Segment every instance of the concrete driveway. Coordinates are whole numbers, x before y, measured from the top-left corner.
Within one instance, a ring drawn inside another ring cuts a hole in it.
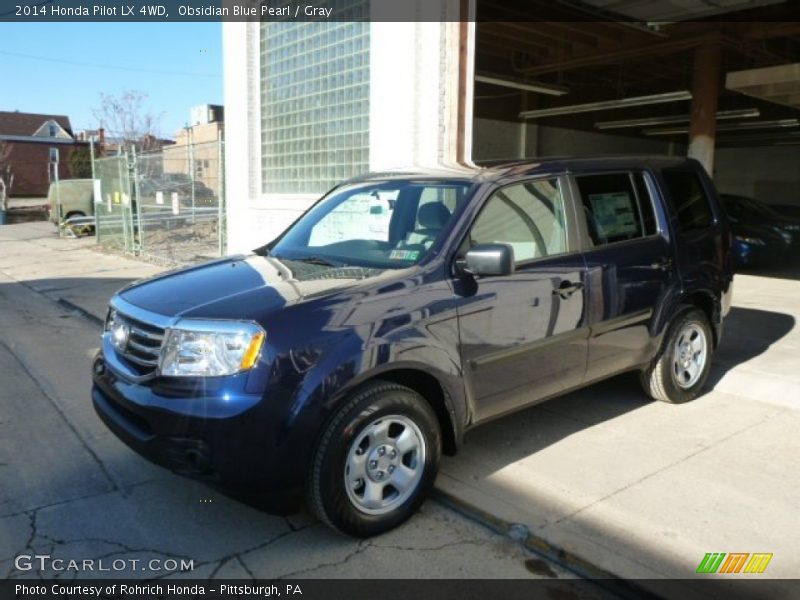
[[[88,249],[94,240],[59,240],[33,223],[0,229],[4,253],[0,253],[0,335],[6,350],[4,373],[28,373],[5,403],[36,397],[41,409],[34,417],[28,400],[13,411],[15,438],[0,437],[0,458],[33,465],[13,474],[17,494],[0,500],[0,515],[14,542],[0,547],[48,547],[58,541],[108,552],[197,553],[208,572],[255,573],[260,577],[295,573],[387,576],[386,561],[395,561],[392,576],[438,576],[444,564],[457,566],[447,576],[517,577],[531,574],[530,558],[509,537],[585,572],[632,578],[740,578],[746,575],[697,575],[696,570],[706,553],[771,553],[773,557],[759,579],[769,579],[765,591],[783,594],[781,578],[795,577],[800,565],[800,543],[796,531],[800,474],[794,465],[800,450],[800,328],[800,281],[792,277],[739,276],[723,342],[716,355],[709,392],[690,404],[675,406],[651,402],[641,393],[636,376],[624,375],[470,431],[462,454],[445,460],[437,485],[439,499],[508,536],[495,536],[432,501],[410,524],[374,541],[358,543],[333,536],[306,516],[275,519],[215,494],[208,503],[209,490],[155,468],[137,457],[103,429],[88,406],[88,361],[98,334],[74,308],[97,320],[103,316],[109,294],[129,280],[158,272],[158,267]],[[202,531],[211,524],[214,542]]]

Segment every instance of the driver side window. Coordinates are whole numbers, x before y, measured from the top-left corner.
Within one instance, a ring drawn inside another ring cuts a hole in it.
[[[514,249],[515,258],[518,263],[534,259],[566,252],[567,246],[564,202],[557,178],[544,178],[508,186],[496,191],[489,199],[474,223],[470,235],[470,245],[500,242],[510,244]]]

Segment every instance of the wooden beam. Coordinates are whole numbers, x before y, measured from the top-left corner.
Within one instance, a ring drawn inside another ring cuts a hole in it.
[[[536,48],[544,50],[548,53],[552,49],[553,45],[540,40],[536,40],[529,36],[512,35],[507,32],[499,31],[496,28],[488,27],[484,24],[479,24],[476,28],[476,38],[478,45],[482,44],[486,40],[504,47],[509,50],[512,50],[510,42],[518,44],[525,49]],[[496,40],[498,41],[491,41],[491,39]]]
[[[600,52],[588,53],[578,56],[525,69],[525,73],[532,76],[538,76],[544,74],[629,60],[639,60],[658,55],[667,55],[693,48],[707,42],[720,41],[721,37],[719,33],[707,33],[701,35],[675,39],[633,46],[607,52]]]
[[[527,28],[529,35],[537,35],[551,39],[557,40],[561,40],[590,48],[596,48],[600,46],[600,36],[591,34],[580,30],[561,27],[561,23],[553,22],[521,23],[508,24],[517,29]]]
[[[780,37],[788,37],[800,35],[800,22],[796,21],[789,22],[762,22],[742,23],[726,24],[726,30],[732,37],[745,39],[754,41],[772,39]]]

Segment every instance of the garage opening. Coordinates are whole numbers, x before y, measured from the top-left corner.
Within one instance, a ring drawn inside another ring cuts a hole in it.
[[[590,0],[553,3],[542,0],[515,4],[476,0],[475,61],[472,156],[476,163],[561,155],[644,154],[689,155],[699,160],[712,175],[732,220],[740,220],[742,232],[789,239],[789,245],[800,245],[800,18],[796,4],[777,0],[721,3],[698,0],[676,3],[657,0]]]

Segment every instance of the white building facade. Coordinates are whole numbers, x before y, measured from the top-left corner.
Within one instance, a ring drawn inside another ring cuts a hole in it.
[[[313,202],[340,181],[364,172],[415,166],[454,165],[470,157],[474,24],[456,21],[461,2],[454,0],[438,8],[449,12],[440,21],[402,23],[357,21],[369,8],[369,0],[351,5],[353,21],[316,23],[288,22],[248,23],[223,23],[226,125],[226,181],[228,253],[246,252],[275,238]],[[426,0],[415,0],[423,12]]]

